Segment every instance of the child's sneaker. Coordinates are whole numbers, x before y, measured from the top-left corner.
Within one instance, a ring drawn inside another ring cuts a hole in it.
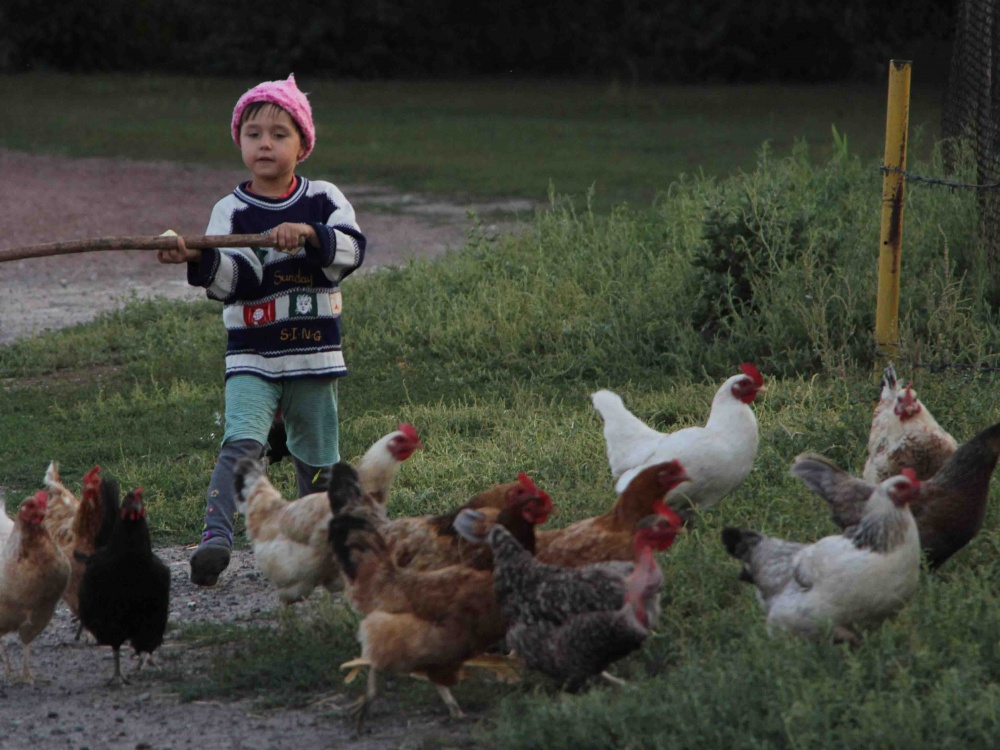
[[[221,574],[229,565],[231,554],[231,541],[225,536],[217,532],[206,531],[203,535],[202,542],[191,557],[190,564],[191,570],[190,579],[193,584],[204,587],[215,586]]]

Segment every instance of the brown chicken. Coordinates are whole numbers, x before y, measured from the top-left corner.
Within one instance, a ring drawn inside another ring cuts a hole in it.
[[[537,487],[523,471],[516,482],[497,485],[475,496],[460,507],[447,513],[431,516],[406,517],[373,522],[383,539],[396,566],[417,571],[432,570],[459,563],[479,569],[489,570],[492,566],[492,555],[481,545],[471,544],[456,533],[453,523],[458,514],[466,508],[489,511],[491,520],[496,519],[505,508],[523,503],[532,498],[536,499],[538,507],[552,508],[552,502],[548,495]],[[534,553],[535,536],[533,532],[529,542]],[[535,524],[545,523],[547,511],[545,517],[536,519]]]
[[[875,409],[868,441],[868,456],[863,473],[863,479],[875,484],[900,473],[903,468],[913,468],[919,480],[926,480],[935,475],[957,448],[957,441],[940,426],[909,384],[900,389],[894,367],[890,364],[884,371],[881,398]]]
[[[329,526],[329,541],[347,580],[346,594],[352,606],[363,616],[358,636],[363,650],[360,662],[370,665],[366,692],[353,708],[359,727],[377,692],[377,671],[424,675],[436,686],[452,717],[463,715],[449,688],[458,682],[464,661],[482,652],[503,637],[506,627],[493,592],[491,572],[457,564],[431,571],[417,571],[395,566],[384,539],[367,515],[357,474],[350,465],[341,463],[334,466],[329,491],[333,517]],[[505,509],[505,521],[517,524],[516,517],[530,529],[535,519],[547,517],[549,506],[545,499],[532,497]]]
[[[676,487],[689,479],[682,465],[676,460],[652,465],[642,470],[627,486],[611,509],[603,515],[578,521],[562,529],[538,531],[536,557],[540,562],[569,567],[577,567],[593,563],[617,560],[634,560],[633,544],[636,530],[641,520],[655,513],[670,519],[678,529],[682,526],[681,518],[663,501],[667,494]]]
[[[609,665],[640,647],[659,617],[659,592],[662,578],[652,551],[665,549],[673,542],[678,529],[670,521],[660,520],[641,526],[634,536],[635,564],[616,561],[571,568],[544,564],[535,559],[501,525],[495,525],[484,535],[477,527],[477,511],[464,511],[456,521],[456,529],[470,540],[488,543],[494,554],[494,590],[508,627],[506,642],[529,668],[539,670],[553,678],[567,691],[573,692],[581,688],[589,677],[603,674]]]
[[[919,493],[910,505],[919,532],[921,547],[932,568],[937,568],[972,540],[982,527],[988,498],[990,480],[1000,455],[1000,422],[979,433],[960,447],[929,480],[922,482]],[[835,524],[848,530],[859,522],[866,502],[876,485],[854,477],[821,455],[806,453],[795,458],[790,472],[829,503]]]
[[[108,519],[105,510],[103,484],[100,475],[100,467],[95,467],[84,476],[81,498],[75,514],[59,527],[48,526],[54,539],[71,564],[71,578],[62,597],[74,616],[79,615],[79,604],[78,591],[85,569],[85,564],[73,555],[77,551],[86,556],[93,554],[99,546],[98,538],[100,534],[106,538],[110,533],[114,518]]]
[[[30,645],[48,624],[69,580],[70,564],[53,540],[44,524],[47,501],[46,493],[41,491],[21,504],[14,529],[0,549],[0,637],[16,631],[23,645],[22,668],[18,679],[29,682],[34,680],[30,667]],[[6,649],[0,641],[0,654],[9,677],[12,672]]]

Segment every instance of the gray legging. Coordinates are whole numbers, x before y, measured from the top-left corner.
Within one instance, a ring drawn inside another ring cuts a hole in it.
[[[220,452],[207,493],[205,527],[201,544],[223,545],[231,548],[233,543],[233,526],[236,507],[234,495],[234,484],[233,469],[238,459],[244,457],[261,458],[265,448],[260,442],[249,439],[226,441]],[[298,493],[299,497],[325,489],[328,482],[330,467],[317,467],[306,464],[291,456],[295,467]]]

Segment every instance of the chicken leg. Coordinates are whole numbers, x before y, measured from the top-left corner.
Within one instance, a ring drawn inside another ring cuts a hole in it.
[[[121,688],[124,684],[131,684],[129,680],[124,677],[121,671],[120,647],[113,647],[114,665],[114,673],[111,679],[105,684],[109,687]]]

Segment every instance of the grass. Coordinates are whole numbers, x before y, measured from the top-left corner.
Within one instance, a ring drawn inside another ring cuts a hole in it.
[[[512,196],[544,202],[550,189],[580,199],[593,186],[597,206],[603,211],[624,202],[644,208],[680,174],[720,176],[753,169],[760,144],[769,140],[777,154],[786,155],[798,139],[814,145],[821,160],[829,154],[831,126],[847,136],[859,155],[880,157],[884,146],[885,87],[805,86],[624,87],[616,84],[529,81],[445,82],[344,82],[305,79],[299,83],[311,94],[318,134],[317,150],[303,167],[305,175],[329,178],[344,185],[375,181],[410,191],[464,197]],[[35,152],[192,162],[242,168],[227,131],[233,103],[255,80],[142,77],[80,77],[36,74],[0,77],[0,147]],[[940,128],[940,91],[920,84],[919,69],[914,75],[910,118],[912,133],[924,132],[923,144],[932,143]]]
[[[486,716],[472,732],[482,746],[502,748],[821,748],[871,746],[914,750],[995,746],[1000,730],[1000,617],[995,582],[1000,576],[1000,518],[994,491],[982,533],[937,574],[923,573],[915,601],[853,651],[830,644],[767,636],[760,611],[717,538],[723,525],[740,525],[805,541],[835,532],[824,506],[786,474],[793,455],[816,450],[857,473],[862,468],[873,402],[872,358],[879,181],[875,163],[839,139],[821,151],[757,149],[752,169],[727,179],[690,176],[669,182],[649,207],[591,211],[584,203],[557,201],[516,238],[472,234],[466,247],[441,259],[349,279],[345,337],[351,376],[342,383],[342,454],[350,460],[403,419],[415,423],[427,448],[408,461],[393,491],[393,513],[441,511],[490,484],[528,472],[558,505],[556,526],[599,512],[613,500],[600,423],[586,396],[601,386],[615,389],[641,419],[661,430],[703,422],[717,386],[743,360],[754,360],[768,379],[768,392],[756,405],[762,445],[748,482],[701,518],[695,530],[664,556],[663,620],[642,651],[614,667],[631,685],[620,692],[597,686],[583,696],[561,696],[537,675],[514,687],[469,681],[455,688],[456,699]],[[195,539],[219,434],[222,335],[216,306],[142,301],[90,323],[0,348],[1,484],[10,490],[9,508],[34,490],[53,452],[73,479],[98,462],[127,485],[145,485],[156,543]],[[912,378],[940,423],[962,441],[999,418],[1000,397],[995,380],[1000,333],[994,305],[996,285],[980,252],[974,196],[914,187],[907,196],[899,371]],[[185,695],[254,695],[265,673],[281,705],[296,705],[340,682],[332,666],[355,656],[354,621],[341,607],[321,605],[251,632],[233,627],[189,631],[184,637],[215,650],[209,682],[184,686]],[[403,704],[436,706],[433,692],[422,685]],[[276,483],[290,493],[293,483],[289,466],[276,466]],[[936,152],[913,168],[941,174]],[[413,682],[400,677],[389,695],[409,694]]]

